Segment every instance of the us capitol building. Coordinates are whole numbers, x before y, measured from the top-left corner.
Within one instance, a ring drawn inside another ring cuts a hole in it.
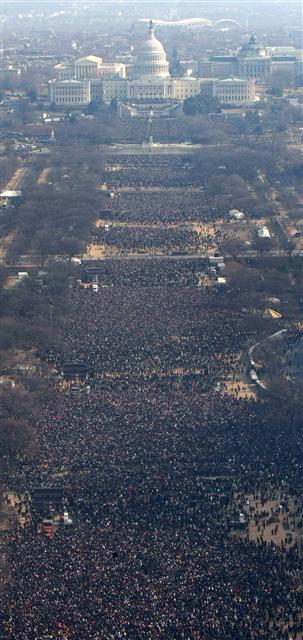
[[[57,65],[56,70],[59,74],[59,79],[49,80],[49,96],[50,102],[63,107],[88,105],[91,101],[108,103],[115,98],[119,105],[120,113],[131,116],[140,115],[140,109],[144,111],[143,103],[153,102],[154,115],[168,115],[169,110],[173,110],[186,99],[200,93],[217,98],[222,105],[227,104],[241,105],[252,103],[255,99],[255,79],[251,77],[240,77],[211,78],[186,76],[177,78],[170,77],[169,66],[163,46],[155,36],[153,25],[150,21],[147,37],[138,48],[134,64],[126,78],[126,65],[119,63],[104,63],[102,58],[90,55],[77,60],[71,65]]]

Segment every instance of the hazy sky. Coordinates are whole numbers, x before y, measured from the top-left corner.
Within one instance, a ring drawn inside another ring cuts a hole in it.
[[[175,19],[190,17],[203,17],[215,20],[222,18],[231,18],[239,20],[243,25],[248,22],[252,23],[284,27],[293,26],[297,28],[302,24],[302,7],[301,0],[238,0],[152,0],[120,0],[116,2],[108,0],[2,0],[2,20],[8,20],[14,16],[18,16],[18,20],[36,20],[32,26],[36,26],[42,15],[53,21],[52,27],[60,22],[60,16],[65,17],[69,15],[75,22],[79,16],[84,14],[88,17],[92,14],[97,16],[112,17],[116,24],[123,21],[128,24],[137,18],[144,17]]]

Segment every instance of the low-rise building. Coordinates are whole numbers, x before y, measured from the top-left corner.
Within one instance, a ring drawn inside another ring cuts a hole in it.
[[[91,86],[89,81],[84,81],[73,79],[69,79],[67,80],[53,80],[49,82],[49,98],[51,103],[63,106],[83,105],[91,103]]]
[[[50,92],[50,102],[60,105],[73,106],[86,105],[92,101],[109,103],[114,99],[120,102],[137,100],[141,102],[147,100],[152,101],[178,101],[182,102],[188,98],[200,94],[216,97],[222,105],[234,105],[239,106],[252,103],[255,99],[255,79],[232,78],[222,79],[207,79],[185,78],[162,81],[155,78],[142,81],[116,78],[108,79],[93,79],[89,81],[71,80],[58,81],[54,80],[49,82]]]
[[[6,65],[8,66],[2,66],[0,69],[0,81],[2,86],[6,85],[6,84],[10,86],[18,86],[21,79],[22,73],[22,69],[19,67],[15,67],[11,65]]]
[[[231,78],[215,80],[213,84],[213,97],[217,97],[221,105],[226,105],[230,104],[239,106],[251,103],[255,100],[255,78],[239,78],[231,77]]]
[[[88,56],[80,58],[71,63],[62,63],[55,65],[54,69],[59,80],[76,79],[81,80],[85,80],[109,77],[115,77],[126,78],[126,64],[119,62],[104,62],[102,58],[92,55],[88,55]]]

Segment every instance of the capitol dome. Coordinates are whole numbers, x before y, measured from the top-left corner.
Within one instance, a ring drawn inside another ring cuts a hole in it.
[[[137,56],[133,71],[133,77],[138,78],[146,76],[154,78],[169,78],[169,64],[167,61],[165,52],[162,43],[154,36],[154,28],[151,20],[147,38],[139,47],[137,51]]]

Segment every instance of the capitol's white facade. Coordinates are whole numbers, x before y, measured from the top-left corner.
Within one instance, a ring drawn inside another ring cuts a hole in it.
[[[252,78],[246,79],[229,78],[225,79],[210,79],[189,77],[171,78],[169,72],[169,65],[163,45],[155,36],[153,25],[150,21],[147,37],[138,48],[135,62],[127,79],[121,66],[117,65],[114,73],[115,64],[111,63],[112,75],[107,72],[106,63],[94,56],[88,56],[75,61],[70,76],[66,76],[66,68],[61,66],[61,79],[49,81],[49,92],[50,102],[64,107],[88,104],[92,101],[109,103],[115,98],[118,102],[151,101],[181,102],[190,97],[202,93],[218,98],[222,104],[231,104],[240,105],[252,102],[255,98],[255,82]]]

